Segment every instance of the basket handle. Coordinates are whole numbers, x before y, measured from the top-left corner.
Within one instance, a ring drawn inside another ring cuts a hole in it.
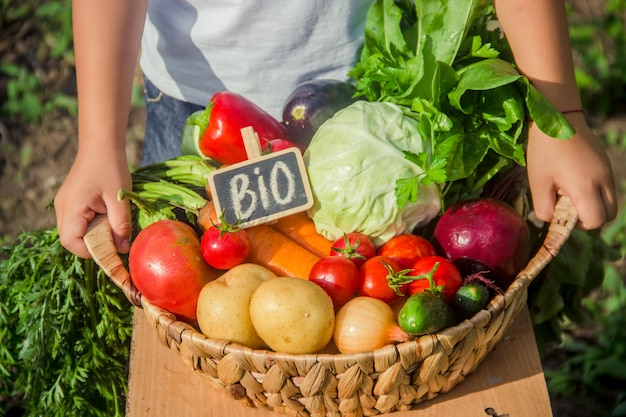
[[[518,275],[518,277],[525,276],[527,285],[550,263],[550,261],[556,257],[563,246],[570,236],[578,221],[578,212],[568,196],[560,196],[555,205],[553,216],[546,235],[542,244],[537,252],[530,260],[524,269]]]
[[[142,307],[141,294],[133,284],[130,275],[118,253],[113,240],[112,229],[105,214],[98,214],[89,224],[83,239],[88,250],[95,262],[105,273],[123,292],[128,300],[134,305],[138,307]]]

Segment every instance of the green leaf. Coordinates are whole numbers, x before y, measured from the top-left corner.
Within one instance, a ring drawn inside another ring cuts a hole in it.
[[[419,185],[419,181],[417,177],[412,177],[414,178],[399,179],[396,181],[395,192],[396,197],[398,206],[401,208],[405,206],[407,202],[416,202],[418,197]]]
[[[423,74],[423,63],[420,57],[416,57],[414,53],[408,45],[402,28],[402,21],[405,14],[400,5],[392,0],[377,0],[370,8],[368,12],[364,34],[364,46],[359,63],[350,71],[349,75],[356,79],[357,94],[366,96],[370,101],[381,101],[386,100],[398,103],[410,96],[415,86]]]
[[[369,42],[366,42],[365,49],[375,45],[375,51],[383,53],[390,58],[396,54],[408,55],[410,50],[407,44],[402,30],[400,26],[403,16],[402,11],[394,0],[377,0],[371,7],[368,12],[364,33],[364,35]],[[373,52],[368,49],[367,53]]]
[[[500,54],[498,50],[494,49],[490,43],[483,43],[481,36],[477,35],[471,37],[470,56],[478,58],[498,58]]]
[[[411,110],[418,114],[418,120],[422,126],[427,127],[433,131],[424,132],[424,137],[429,138],[433,136],[433,132],[445,132],[449,131],[453,128],[454,123],[450,117],[445,113],[439,110],[438,107],[433,104],[433,102],[422,98],[417,98],[412,101]]]
[[[523,78],[518,81],[526,88],[526,94],[525,98],[530,117],[537,125],[541,131],[551,137],[561,139],[566,139],[570,138],[575,134],[575,130],[563,115],[533,86],[530,83],[527,78]]]
[[[486,133],[484,137],[489,144],[489,147],[501,155],[515,161],[518,165],[525,166],[525,152],[523,146],[520,144],[515,143],[515,140],[503,132],[495,132],[495,134],[491,133]]]
[[[466,114],[470,114],[474,111],[473,107],[462,103],[464,94],[471,90],[488,90],[497,88],[514,82],[520,79],[521,75],[515,70],[511,64],[499,59],[487,59],[475,63],[463,68],[458,71],[459,81],[455,89],[448,95],[451,105],[455,108],[460,110]]]
[[[448,178],[446,169],[447,163],[447,159],[440,156],[435,156],[430,162],[427,169],[425,177],[421,181],[421,183],[427,186],[431,184],[431,183],[442,184],[446,182]]]
[[[481,104],[480,108],[481,116],[485,121],[496,126],[499,131],[505,132],[517,141],[521,136],[524,127],[525,111],[523,98],[517,89],[514,85],[509,84],[498,88],[481,92]]]
[[[437,1],[416,1],[415,6],[418,22],[418,44],[416,50],[416,55],[425,54],[432,54],[434,61],[440,61],[449,65],[453,63],[461,44],[478,14],[484,2],[479,0],[439,0]]]
[[[447,159],[448,164],[447,167],[447,181],[454,181],[466,178],[474,173],[479,165],[483,160],[489,149],[488,143],[482,139],[479,135],[468,134],[461,132],[456,132],[438,138],[437,149],[437,154]]]

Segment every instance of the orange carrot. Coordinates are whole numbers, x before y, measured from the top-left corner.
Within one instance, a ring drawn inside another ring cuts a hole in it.
[[[320,258],[302,247],[295,242],[269,226],[265,225],[257,225],[245,229],[250,242],[250,254],[247,261],[261,265],[269,269],[279,276],[303,278],[307,280],[312,267]]]
[[[316,231],[315,225],[312,219],[303,212],[299,212],[279,219],[270,226],[309,251],[320,257],[324,257],[330,254],[333,242],[327,239]]]
[[[259,225],[245,228],[251,247],[251,251],[247,261],[264,266],[278,275],[308,279],[311,268],[321,257],[329,255],[331,243],[316,232],[311,220],[307,221],[308,217],[303,212],[304,219],[291,219],[283,222],[285,226],[292,223],[291,229],[300,229],[302,238],[292,233],[293,239],[267,225]],[[199,211],[197,222],[199,227],[203,230],[212,227],[212,223],[219,224],[219,217],[212,201],[208,201],[206,205]],[[310,242],[318,239],[318,249],[319,255],[303,247],[301,242]],[[309,228],[309,238],[303,231]],[[296,228],[296,223],[300,223],[300,227]]]
[[[216,211],[213,201],[207,201],[206,205],[200,209],[197,218],[197,224],[203,231],[208,229],[214,225],[212,224],[220,224],[219,217]]]

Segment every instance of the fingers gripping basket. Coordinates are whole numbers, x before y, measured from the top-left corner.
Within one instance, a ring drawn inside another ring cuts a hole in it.
[[[129,274],[114,247],[109,226],[104,217],[99,217],[92,222],[85,238],[86,244],[97,263],[124,293],[131,303],[142,308],[162,344],[178,352],[186,366],[207,377],[215,386],[228,390],[232,397],[253,406],[269,408],[280,413],[297,416],[361,416],[410,409],[412,405],[449,391],[475,370],[501,337],[526,302],[528,286],[537,275],[556,255],[569,236],[577,221],[577,214],[569,199],[563,197],[557,203],[552,221],[542,246],[503,295],[496,296],[485,310],[466,320],[437,334],[423,336],[413,341],[392,345],[373,351],[356,354],[314,354],[298,355],[251,349],[225,341],[208,339],[193,327],[177,320],[171,313],[150,304],[133,286]]]

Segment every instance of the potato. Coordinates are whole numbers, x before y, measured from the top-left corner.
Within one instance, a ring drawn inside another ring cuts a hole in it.
[[[275,278],[275,274],[265,267],[250,263],[244,263],[232,268],[215,280],[206,284],[201,291],[198,299],[197,310],[197,319],[201,332],[209,338],[228,340],[252,348],[260,348],[266,345],[256,332],[250,317],[249,305],[251,297],[257,288],[268,279]]]
[[[324,348],[331,339],[334,330],[335,316],[333,305],[331,299],[321,287],[310,281],[299,278],[277,277],[269,280],[260,285],[254,293],[250,302],[250,315],[254,326],[258,334],[272,350],[282,352],[296,354],[314,353]]]

